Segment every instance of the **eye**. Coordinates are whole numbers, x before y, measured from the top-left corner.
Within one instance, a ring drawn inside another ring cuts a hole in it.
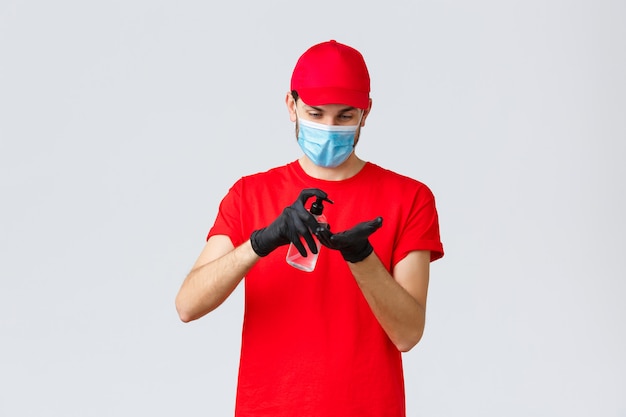
[[[308,115],[312,118],[319,118],[323,115],[319,112],[308,112]]]
[[[349,113],[344,113],[339,116],[339,119],[343,122],[351,121],[353,118],[354,117],[353,114]]]

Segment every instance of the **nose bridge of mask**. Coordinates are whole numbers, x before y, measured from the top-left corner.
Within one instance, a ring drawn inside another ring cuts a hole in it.
[[[319,130],[330,132],[352,132],[356,131],[359,125],[328,125],[307,120],[303,119],[298,119],[300,125]]]

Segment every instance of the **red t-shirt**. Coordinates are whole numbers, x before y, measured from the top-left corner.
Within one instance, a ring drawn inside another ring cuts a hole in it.
[[[315,271],[308,273],[297,270],[285,262],[287,246],[282,246],[258,262],[245,277],[245,307],[236,408],[236,417],[369,417],[405,417],[404,383],[401,356],[376,319],[339,252],[322,247]],[[312,178],[304,172],[297,161],[284,166],[242,178],[233,185],[221,203],[216,220],[208,235],[228,235],[235,247],[246,241],[254,230],[267,226],[289,205],[293,203],[303,188],[321,188],[335,204],[325,203],[324,213],[333,231],[338,232],[379,216],[383,216],[383,226],[369,238],[374,250],[388,270],[413,250],[431,250],[431,261],[443,256],[434,197],[428,187],[417,181],[369,163],[354,177],[341,181],[329,181]]]

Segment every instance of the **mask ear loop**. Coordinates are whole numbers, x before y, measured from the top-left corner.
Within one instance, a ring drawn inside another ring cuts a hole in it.
[[[296,115],[297,120],[299,117],[297,109],[297,102],[294,98],[293,103],[294,101],[294,106],[293,110]]]
[[[297,109],[297,103],[294,99],[294,109],[293,109],[296,116],[296,127],[298,130],[299,126],[299,117]]]
[[[296,139],[299,143],[300,140],[299,137],[300,135],[299,130],[299,115],[297,109],[297,103],[295,99],[294,101],[294,109],[293,109],[296,116],[295,127],[296,135]]]
[[[358,134],[359,139],[360,137],[360,130],[362,126],[361,126],[365,110],[364,109],[360,109],[361,111],[361,113],[358,124],[357,125],[357,129],[355,132],[355,139],[353,145],[353,149],[355,149],[358,142],[358,139],[356,135]]]

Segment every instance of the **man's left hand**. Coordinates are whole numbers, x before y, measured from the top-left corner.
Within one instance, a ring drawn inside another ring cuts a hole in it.
[[[320,242],[325,246],[332,249],[339,250],[346,261],[353,263],[360,262],[371,254],[374,249],[367,238],[382,226],[382,217],[378,217],[372,220],[360,223],[348,230],[335,234],[331,232],[329,228],[321,226],[314,231]]]

